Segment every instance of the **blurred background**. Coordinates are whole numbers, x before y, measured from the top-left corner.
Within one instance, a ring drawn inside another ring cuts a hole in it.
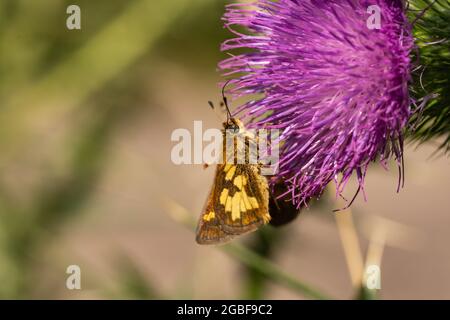
[[[192,226],[201,211],[213,178],[214,169],[191,165],[175,166],[170,159],[172,131],[177,128],[193,129],[193,120],[202,120],[204,128],[221,127],[221,121],[207,105],[208,100],[218,101],[220,97],[216,65],[225,55],[219,51],[219,44],[231,35],[222,28],[221,19],[225,2],[217,0],[128,0],[65,1],[61,0],[0,0],[0,298],[65,299],[153,299],[157,298],[216,299],[257,298],[286,299],[334,298],[431,299],[450,299],[450,186],[449,157],[435,152],[441,142],[432,140],[420,146],[409,144],[406,150],[406,187],[397,194],[397,168],[386,171],[376,164],[369,170],[366,186],[368,201],[359,196],[351,209],[335,214],[331,210],[341,206],[331,190],[302,213],[293,223],[281,228],[267,227],[228,246],[205,247],[195,244]],[[366,292],[359,289],[364,268],[372,263],[381,267],[381,290]],[[81,7],[81,30],[68,30],[66,9],[71,3]],[[81,290],[67,290],[68,265],[78,265],[81,269]],[[350,199],[357,185],[353,182],[346,190]]]

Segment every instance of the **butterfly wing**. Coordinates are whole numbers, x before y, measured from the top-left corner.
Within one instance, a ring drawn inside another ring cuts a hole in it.
[[[262,225],[266,224],[270,220],[270,216],[268,212],[269,199],[267,179],[260,174],[258,165],[242,164],[217,165],[215,180],[214,184],[200,219],[197,231],[197,243],[222,243],[231,240],[235,236],[244,234],[255,230]]]
[[[268,186],[266,178],[260,175],[258,166],[241,164],[233,165],[226,165],[221,168],[223,177],[223,187],[219,196],[217,194],[216,205],[220,208],[218,211],[223,230],[228,234],[241,235],[255,230],[259,227],[265,224],[270,220],[270,216],[268,212],[268,200],[269,202]]]
[[[214,197],[216,186],[214,183],[211,190],[206,203],[198,222],[196,234],[196,242],[200,244],[217,244],[224,243],[228,242],[233,239],[233,235],[229,235],[223,231],[214,207]]]

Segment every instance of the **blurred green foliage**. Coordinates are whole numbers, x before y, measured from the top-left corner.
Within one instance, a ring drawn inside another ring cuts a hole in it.
[[[92,195],[101,176],[113,133],[146,104],[138,102],[146,89],[143,78],[158,58],[171,59],[194,69],[193,62],[205,58],[216,61],[221,30],[219,17],[223,8],[223,2],[177,0],[157,2],[150,0],[115,1],[107,0],[92,1],[24,0],[5,0],[0,2],[0,144],[1,148],[0,161],[2,172],[0,178],[0,298],[13,298],[52,297],[50,292],[36,292],[35,285],[40,276],[35,270],[48,244],[59,237],[59,231],[76,216],[80,214]],[[146,285],[131,260],[126,259],[117,267],[123,271],[123,297],[150,298],[157,297]],[[80,5],[82,14],[82,29],[70,31],[66,27],[66,8],[71,4]],[[56,133],[59,143],[45,148],[47,137],[44,128],[53,126],[63,120],[64,128]],[[29,173],[33,176],[27,189],[20,179]]]
[[[416,98],[423,98],[436,93],[437,97],[433,99],[422,109],[417,111],[411,121],[413,127],[412,138],[423,142],[432,139],[444,138],[440,148],[447,153],[450,149],[450,26],[449,22],[450,18],[450,2],[446,0],[430,1],[432,0],[413,0],[410,5],[414,11],[409,12],[411,21],[417,20],[414,26],[414,35],[417,39],[417,44],[419,48],[418,62],[422,67],[414,73],[414,84],[412,90]]]

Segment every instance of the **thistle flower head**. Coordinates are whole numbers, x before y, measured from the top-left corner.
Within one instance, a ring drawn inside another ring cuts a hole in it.
[[[254,97],[233,112],[247,121],[250,127],[276,128],[281,130],[280,171],[275,180],[283,179],[287,183],[294,202],[299,205],[308,199],[319,196],[329,182],[335,180],[341,193],[349,179],[355,172],[362,189],[367,166],[370,162],[378,159],[384,162],[393,154],[400,164],[402,157],[402,131],[410,115],[410,98],[408,92],[408,82],[410,78],[410,64],[409,53],[413,46],[413,39],[401,0],[281,0],[275,1],[259,0],[250,7],[242,4],[229,5],[224,16],[225,26],[235,34],[235,38],[224,41],[222,50],[246,49],[243,54],[233,55],[220,63],[219,67],[224,71],[224,75],[234,77],[231,95],[235,98],[246,96]],[[371,5],[377,5],[381,18],[379,30],[368,28]]]

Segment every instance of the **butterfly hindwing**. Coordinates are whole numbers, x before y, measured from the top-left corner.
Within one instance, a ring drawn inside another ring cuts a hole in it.
[[[220,193],[216,195],[215,205],[219,208],[220,221],[222,222],[222,228],[226,233],[240,235],[254,230],[268,222],[270,219],[268,212],[268,187],[266,178],[260,175],[258,165],[232,164],[227,164],[217,169],[223,171],[218,173],[218,179],[223,180],[223,186]]]

